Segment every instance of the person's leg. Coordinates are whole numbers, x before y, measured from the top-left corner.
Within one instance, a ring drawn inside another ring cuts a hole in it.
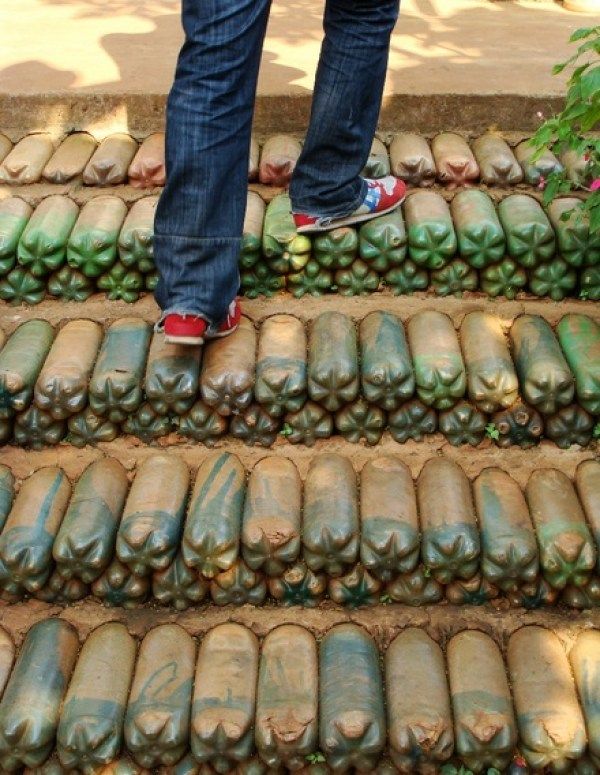
[[[389,53],[390,37],[398,17],[400,0],[327,0],[324,21],[325,33],[317,73],[309,128],[304,146],[293,176],[290,188],[293,211],[322,216],[344,216],[354,211],[362,202],[366,194],[366,185],[359,175],[368,158],[380,111]]]
[[[186,38],[179,57],[174,84],[168,98],[166,136],[166,161],[167,181],[156,211],[154,245],[154,256],[160,278],[155,295],[164,315],[171,312],[201,316],[213,324],[222,321],[239,288],[238,262],[246,203],[250,137],[257,78],[270,4],[270,0],[183,0],[182,19]]]

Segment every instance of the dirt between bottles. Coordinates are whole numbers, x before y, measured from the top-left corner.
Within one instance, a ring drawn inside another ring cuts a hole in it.
[[[343,313],[358,322],[374,311],[386,311],[396,315],[405,322],[416,313],[425,310],[435,310],[448,314],[457,330],[465,315],[474,311],[484,311],[499,316],[507,330],[516,317],[523,314],[541,315],[554,327],[566,313],[577,313],[589,316],[600,322],[600,304],[570,298],[559,302],[524,294],[515,300],[493,299],[480,292],[465,292],[462,298],[433,296],[427,292],[416,293],[412,296],[395,296],[387,289],[365,296],[346,297],[336,294],[316,298],[310,296],[296,299],[283,291],[270,298],[242,299],[242,312],[257,325],[266,318],[278,314],[291,314],[307,324],[324,311],[335,311]],[[109,301],[104,294],[96,293],[83,303],[46,300],[35,306],[2,307],[0,311],[0,327],[8,334],[23,322],[33,319],[44,319],[59,328],[70,320],[83,318],[93,320],[107,326],[116,320],[128,317],[141,318],[152,324],[158,319],[159,311],[152,295],[148,294],[135,303],[130,304],[120,301]]]
[[[353,444],[338,436],[318,441],[311,447],[293,445],[280,437],[272,448],[251,447],[227,435],[211,449],[174,434],[164,437],[151,446],[132,436],[122,436],[111,442],[100,443],[97,447],[76,448],[66,443],[38,451],[9,446],[3,447],[0,453],[0,462],[10,467],[17,480],[22,480],[44,466],[60,466],[73,483],[91,463],[103,457],[115,458],[123,465],[132,480],[136,470],[147,458],[169,447],[169,454],[179,455],[189,466],[194,477],[197,469],[207,456],[216,450],[228,451],[236,455],[249,472],[260,459],[274,455],[288,458],[296,465],[301,477],[305,478],[311,461],[320,453],[337,453],[349,459],[358,473],[369,460],[388,454],[397,455],[409,468],[414,479],[418,476],[424,464],[433,457],[443,455],[457,462],[471,480],[487,467],[499,467],[506,471],[524,488],[532,471],[542,468],[558,468],[572,478],[577,467],[583,460],[600,458],[597,443],[585,449],[577,446],[563,451],[550,441],[544,441],[537,447],[526,450],[518,448],[501,449],[488,439],[475,449],[468,446],[452,447],[441,433],[421,442],[410,441],[399,445],[387,431],[377,445]]]
[[[108,608],[96,601],[87,599],[65,607],[43,603],[34,600],[0,608],[0,622],[18,646],[31,626],[40,620],[58,616],[74,625],[82,641],[99,625],[112,621],[122,622],[133,636],[141,638],[152,628],[164,623],[177,623],[192,635],[201,637],[216,625],[231,622],[242,624],[261,637],[280,625],[292,623],[304,626],[319,639],[334,625],[344,622],[353,622],[365,628],[375,640],[379,649],[384,651],[397,634],[408,627],[420,627],[443,646],[456,633],[466,629],[476,629],[491,635],[504,652],[511,634],[525,625],[539,625],[554,631],[569,650],[577,636],[586,629],[600,629],[600,610],[580,612],[562,608],[530,611],[508,608],[503,600],[497,607],[493,603],[480,607],[460,607],[444,604],[415,608],[394,604],[349,611],[328,601],[313,609],[269,605],[261,607],[248,605],[219,607],[207,604],[179,613],[150,604],[136,609]]]

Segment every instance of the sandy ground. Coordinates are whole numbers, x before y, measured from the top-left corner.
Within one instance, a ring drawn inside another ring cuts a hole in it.
[[[527,450],[516,447],[501,449],[487,439],[476,448],[463,446],[454,448],[440,433],[420,442],[410,441],[400,445],[386,432],[377,445],[353,444],[338,436],[319,441],[312,447],[291,444],[280,438],[270,449],[247,446],[240,441],[227,436],[212,448],[172,435],[164,437],[159,444],[149,445],[132,436],[120,436],[114,441],[101,443],[94,447],[76,448],[66,443],[38,451],[26,450],[8,445],[2,449],[2,463],[9,466],[18,479],[23,479],[42,467],[59,465],[74,482],[92,462],[105,456],[117,459],[130,473],[131,477],[144,460],[168,446],[168,454],[180,456],[194,472],[213,450],[224,450],[236,454],[246,469],[250,471],[258,461],[269,456],[287,457],[294,462],[302,478],[305,478],[311,461],[320,453],[338,453],[349,459],[358,472],[370,460],[388,454],[395,454],[410,468],[413,478],[417,478],[424,464],[434,456],[443,455],[455,461],[473,479],[484,469],[492,466],[504,469],[524,488],[533,471],[543,468],[558,468],[570,477],[574,477],[577,466],[585,460],[599,457],[594,445],[584,449],[576,446],[564,451],[549,441],[544,441],[537,447]]]
[[[0,8],[0,29],[6,30],[0,51],[0,91],[25,94],[55,91],[106,93],[165,93],[169,89],[181,37],[179,13],[180,0],[20,0],[17,5],[5,1]],[[565,10],[559,2],[527,0],[496,2],[484,0],[403,0],[401,16],[392,41],[387,94],[405,92],[422,94],[479,93],[561,94],[563,79],[551,76],[552,64],[566,56],[568,35],[591,18]],[[303,94],[312,89],[321,36],[323,0],[274,0],[264,52],[259,92],[264,95]]]
[[[371,312],[378,310],[391,312],[406,321],[417,312],[428,309],[435,309],[448,315],[458,330],[465,315],[473,311],[487,311],[500,317],[507,329],[518,315],[525,314],[541,315],[554,327],[567,312],[585,314],[600,322],[600,305],[576,299],[566,299],[560,303],[523,294],[512,302],[503,298],[493,299],[480,292],[466,292],[462,298],[436,296],[427,292],[416,293],[412,296],[394,296],[388,289],[365,296],[345,297],[338,294],[297,299],[282,291],[270,298],[242,299],[242,313],[258,324],[267,317],[278,314],[291,314],[308,324],[324,311],[340,311],[358,322]],[[130,304],[119,301],[108,301],[104,294],[96,293],[83,304],[75,302],[57,302],[49,298],[38,305],[9,307],[3,303],[0,307],[0,327],[8,334],[24,321],[38,318],[48,320],[52,325],[60,326],[69,320],[85,317],[108,325],[116,319],[133,316],[153,323],[158,317],[158,308],[152,294],[147,294],[136,303]]]

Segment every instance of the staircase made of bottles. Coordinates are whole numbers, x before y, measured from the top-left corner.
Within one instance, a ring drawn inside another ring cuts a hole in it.
[[[525,133],[493,131],[476,137],[462,133],[387,133],[375,139],[365,175],[397,174],[410,185],[403,208],[355,229],[342,227],[311,239],[295,232],[285,191],[300,151],[300,134],[253,139],[240,271],[244,318],[236,334],[198,350],[171,346],[154,331],[153,214],[164,178],[164,136],[26,134],[0,141],[0,769],[54,775],[67,772],[271,775],[289,770],[312,775],[352,771],[386,773],[594,773],[600,771],[600,313],[600,237],[577,212],[583,192],[542,205],[543,182],[552,171],[564,167],[574,184],[584,184],[585,166],[575,156],[534,158]]]

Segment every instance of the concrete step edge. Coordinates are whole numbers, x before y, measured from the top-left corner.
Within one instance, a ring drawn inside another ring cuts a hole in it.
[[[48,131],[59,135],[75,130],[86,130],[98,135],[126,131],[138,138],[163,129],[166,94],[148,93],[87,93],[49,92],[30,94],[0,93],[0,114],[3,118],[2,131],[15,141],[26,132]],[[539,112],[547,116],[559,111],[564,103],[562,96],[540,94],[525,95],[491,92],[470,94],[450,93],[430,94],[398,93],[386,97],[381,112],[379,128],[381,132],[401,130],[432,133],[447,131],[483,132],[491,127],[499,127],[507,131],[533,131],[539,126]],[[255,107],[254,130],[258,135],[304,132],[307,125],[312,95],[258,95]]]

